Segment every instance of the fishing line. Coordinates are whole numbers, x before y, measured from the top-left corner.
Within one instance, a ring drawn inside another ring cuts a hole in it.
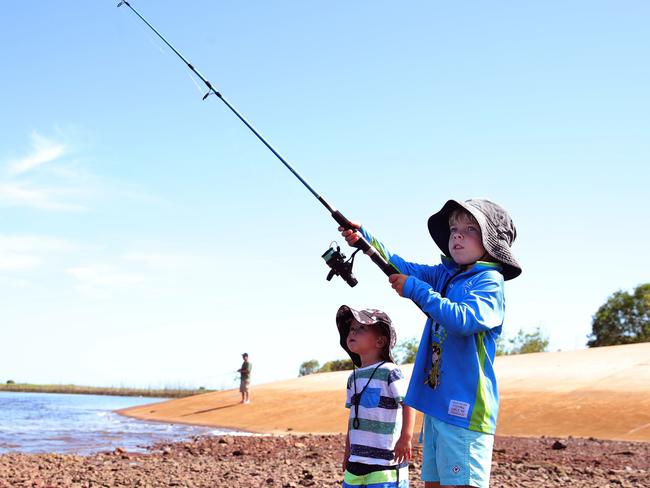
[[[148,28],[131,15],[125,15],[124,17],[129,18],[128,22],[136,27],[138,31],[142,33],[142,34],[153,48],[160,54],[166,57],[172,57],[172,53],[166,49],[164,45],[160,42],[159,38],[153,35],[151,29]],[[188,75],[192,83],[196,88],[199,93],[203,94],[204,91],[190,72]]]
[[[163,44],[161,44],[158,38],[151,34],[151,30],[147,28],[130,15],[125,15],[122,17],[128,18],[128,22],[132,25],[136,26],[137,31],[141,33],[143,36],[154,49],[161,54],[167,56],[170,54],[169,51],[165,50]]]
[[[200,94],[203,94],[203,90],[194,77],[191,72],[186,73],[195,86]]]
[[[203,97],[203,101],[213,95],[223,102],[227,107],[280,161],[330,213],[336,222],[343,228],[347,230],[356,230],[352,223],[339,211],[329,203],[320,195],[316,191],[246,119],[224,97],[220,92],[215,89],[211,83],[144,18],[127,0],[121,0],[116,7],[126,6],[145,24],[155,33],[174,54],[183,61],[193,74],[197,76],[205,85],[208,89]],[[352,274],[352,268],[351,261],[346,261],[345,255],[340,252],[340,248],[337,246],[329,248],[322,256],[326,263],[331,269],[329,276],[337,275],[342,277],[350,286],[355,286],[358,282]],[[363,237],[360,235],[354,246],[361,250],[388,276],[400,272],[394,265],[388,262],[386,258]]]

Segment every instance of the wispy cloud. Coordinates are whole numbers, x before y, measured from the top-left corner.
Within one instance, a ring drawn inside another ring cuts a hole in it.
[[[107,288],[137,285],[153,279],[158,283],[169,273],[197,268],[206,263],[207,259],[187,254],[145,251],[137,251],[135,252],[128,252],[115,259],[104,260],[93,264],[73,267],[67,270],[69,274],[78,280],[81,284]]]
[[[0,182],[0,201],[10,206],[28,207],[49,210],[76,211],[84,211],[87,209],[83,205],[68,203],[61,201],[61,195],[69,192],[59,189],[39,187],[35,187],[31,184],[27,182]]]
[[[11,207],[23,207],[59,211],[82,211],[87,210],[84,204],[74,203],[84,191],[83,187],[78,180],[78,176],[65,167],[71,162],[64,163],[61,159],[69,155],[70,149],[67,145],[34,132],[31,136],[31,151],[24,157],[10,161],[4,164],[4,170],[0,176],[0,205]],[[47,169],[43,168],[47,164]]]
[[[134,287],[142,286],[146,279],[144,275],[138,274],[121,268],[111,264],[97,263],[99,264],[90,264],[68,268],[66,273],[75,279],[76,283],[74,288],[77,292],[86,297],[92,299],[110,299],[115,293],[121,290],[130,292],[134,291]]]
[[[25,234],[0,234],[0,254],[11,252],[74,252],[86,247],[73,241],[43,235]]]
[[[87,212],[96,206],[117,201],[135,201],[159,205],[164,203],[158,198],[150,194],[138,185],[114,178],[95,175],[84,160],[75,155],[84,144],[75,142],[83,138],[74,127],[66,131],[56,128],[54,137],[45,137],[35,132],[31,134],[31,146],[23,158],[0,161],[0,207],[13,207],[62,212]]]
[[[50,259],[56,254],[69,253],[80,249],[80,246],[69,241],[45,236],[29,235],[0,235],[0,270],[9,271],[19,271],[32,270],[37,268]]]
[[[94,286],[121,286],[138,284],[145,281],[145,277],[135,273],[122,270],[113,266],[105,265],[92,265],[70,268],[67,272],[83,284]]]
[[[131,252],[123,255],[123,259],[128,262],[139,264],[155,270],[174,270],[188,268],[197,268],[207,264],[208,258],[195,255],[160,252],[152,252]]]
[[[4,276],[0,276],[0,288],[21,289],[27,289],[30,285],[29,281],[23,279]]]
[[[214,266],[214,259],[207,256],[196,255],[188,253],[159,251],[154,249],[141,249],[121,253],[112,257],[105,254],[98,256],[95,260],[82,264],[70,266],[66,269],[66,273],[75,279],[75,289],[84,296],[94,299],[109,299],[117,294],[130,293],[136,293],[148,296],[168,296],[178,288],[179,284],[193,279],[197,273]]]
[[[66,149],[65,145],[43,137],[36,133],[31,134],[32,144],[32,151],[26,156],[20,159],[13,161],[8,164],[7,170],[10,175],[15,175],[25,173],[37,167],[60,158],[64,154]]]
[[[0,270],[23,270],[36,268],[40,262],[40,259],[36,256],[26,254],[10,253],[0,255]]]

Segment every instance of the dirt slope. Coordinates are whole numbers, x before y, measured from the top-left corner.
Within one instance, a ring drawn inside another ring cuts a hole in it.
[[[565,352],[531,354],[498,358],[496,364],[501,400],[498,434],[521,436],[573,436],[650,441],[650,343]],[[239,393],[234,389],[174,400],[159,404],[125,409],[119,413],[141,419],[215,426],[255,432],[280,433],[292,432],[311,433],[341,433],[346,426],[347,410],[343,407],[348,371],[314,375],[262,385],[253,385],[251,404],[241,406]],[[409,376],[413,366],[403,366],[404,373]]]

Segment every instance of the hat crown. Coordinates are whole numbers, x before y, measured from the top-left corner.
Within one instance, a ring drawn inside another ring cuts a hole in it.
[[[356,310],[346,305],[342,305],[338,310],[336,316],[336,322],[340,337],[340,343],[343,348],[350,356],[354,364],[359,367],[361,363],[359,355],[350,351],[347,345],[347,337],[349,333],[350,325],[350,318],[362,324],[377,327],[381,329],[382,333],[388,340],[383,352],[383,359],[386,361],[395,362],[390,351],[396,345],[396,333],[390,318],[385,312],[375,309],[366,309]]]
[[[467,205],[475,208],[484,215],[490,228],[496,235],[499,240],[506,242],[508,246],[512,246],[516,238],[517,234],[516,228],[512,219],[506,210],[498,204],[486,199],[470,199],[465,202]]]
[[[477,221],[481,229],[483,245],[488,254],[502,265],[502,273],[505,280],[513,279],[521,273],[521,267],[510,250],[517,236],[516,228],[508,212],[502,207],[487,199],[481,198],[475,198],[463,201],[457,200],[450,200],[446,202],[442,209],[431,216],[428,221],[428,229],[433,239],[446,256],[450,256],[449,245],[450,234],[449,223],[449,216],[456,210],[462,209],[472,215]]]

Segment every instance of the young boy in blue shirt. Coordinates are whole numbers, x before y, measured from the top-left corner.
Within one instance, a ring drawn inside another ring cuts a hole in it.
[[[341,345],[353,361],[354,369],[347,382],[346,406],[350,411],[343,464],[345,474],[343,488],[409,488],[408,463],[411,457],[411,441],[415,418],[415,411],[403,403],[407,387],[404,376],[392,357],[391,350],[396,341],[396,335],[389,316],[383,312],[375,309],[355,310],[343,304],[337,312],[336,319]]]
[[[449,200],[440,211],[429,218],[428,226],[431,236],[443,253],[441,264],[433,266],[411,263],[390,252],[363,227],[355,223],[357,230],[401,273],[389,276],[389,282],[399,295],[411,299],[427,316],[405,402],[424,413],[424,439],[422,475],[426,488],[445,486],[459,486],[488,487],[494,436],[498,411],[498,390],[493,365],[496,349],[496,341],[501,332],[505,312],[504,281],[517,277],[522,269],[509,249],[516,238],[516,228],[505,209],[487,199],[472,199],[467,201]],[[359,237],[356,230],[346,230],[341,232],[349,244],[354,244]]]

